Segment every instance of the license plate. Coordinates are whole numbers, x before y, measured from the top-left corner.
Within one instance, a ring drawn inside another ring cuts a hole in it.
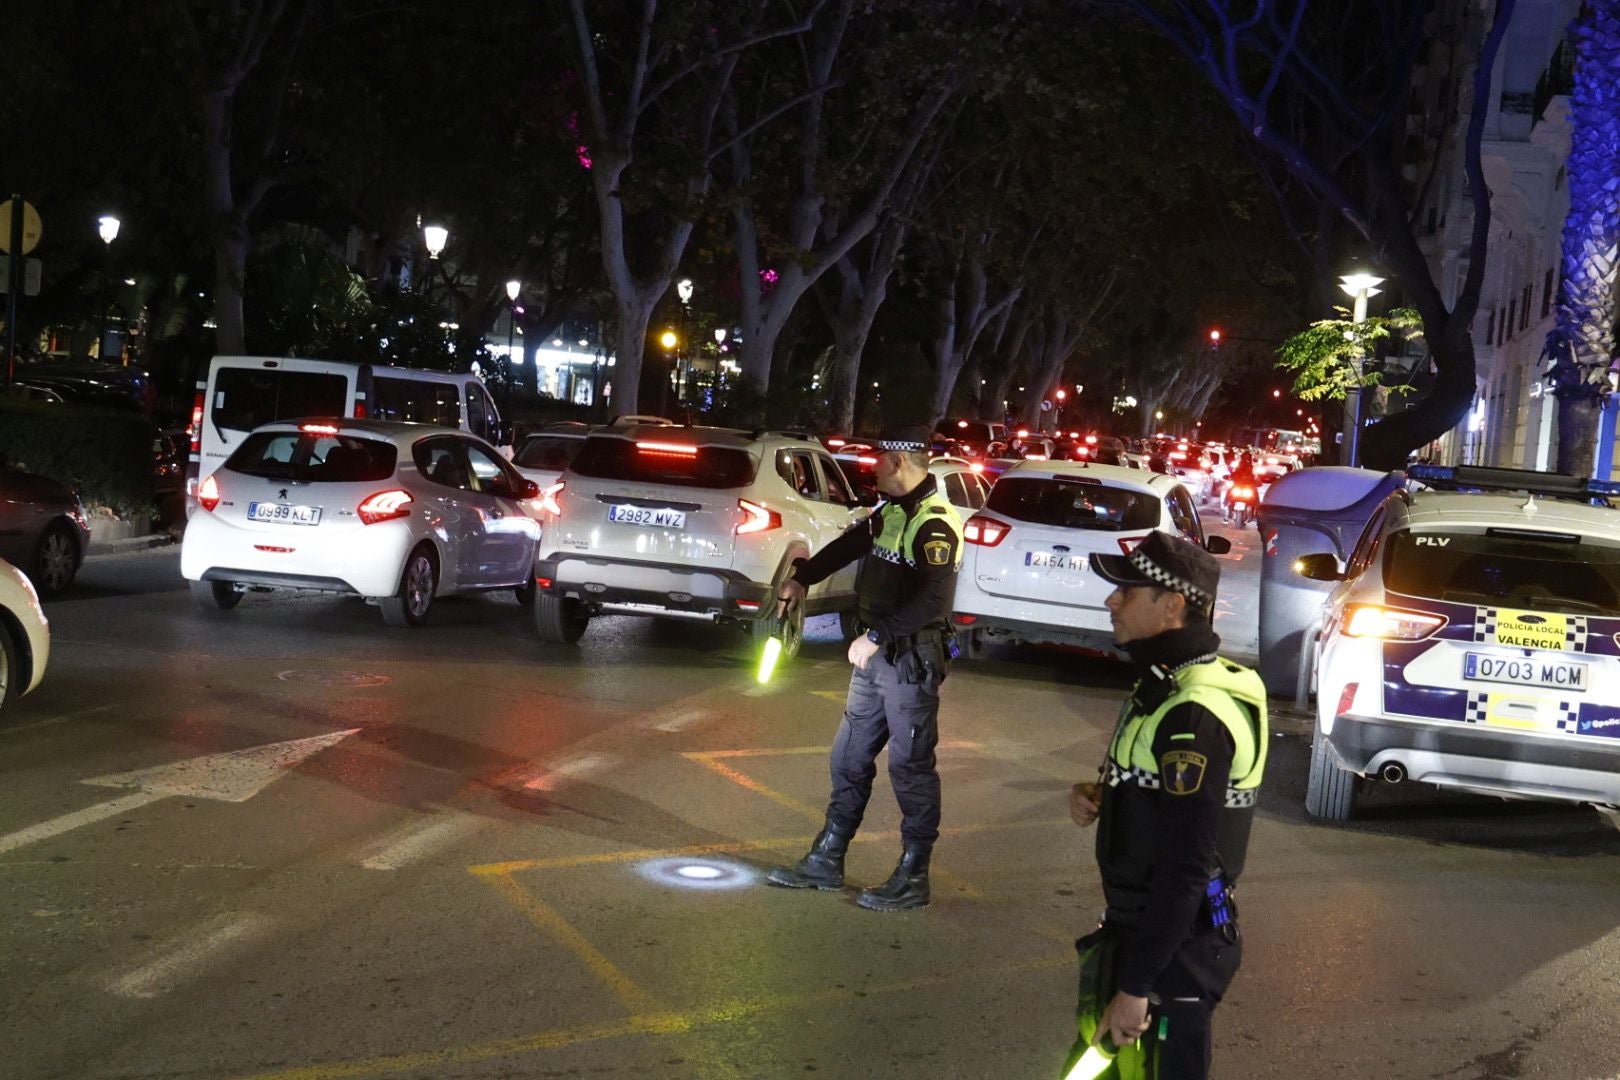
[[[1068,555],[1044,552],[1026,552],[1024,565],[1036,568],[1052,568],[1070,571],[1085,572],[1089,566],[1086,555]]]
[[[1490,682],[1582,692],[1589,687],[1589,664],[1547,660],[1529,657],[1502,657],[1470,652],[1465,654],[1463,678],[1470,681]]]
[[[321,507],[272,503],[249,502],[248,519],[253,521],[296,524],[301,525],[318,525],[322,512]]]
[[[608,520],[612,522],[684,530],[686,518],[685,512],[666,508],[650,508],[619,504],[609,506]]]

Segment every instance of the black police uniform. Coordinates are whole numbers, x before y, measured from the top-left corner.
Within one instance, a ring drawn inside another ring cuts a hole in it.
[[[910,493],[883,503],[869,517],[797,567],[793,577],[808,588],[854,560],[865,557],[857,588],[859,629],[882,647],[865,668],[853,670],[845,713],[829,757],[832,787],[825,825],[808,854],[795,865],[770,871],[768,881],[790,887],[842,888],[844,852],[862,820],[875,777],[875,757],[887,744],[890,777],[902,814],[903,853],[893,875],[884,885],[864,891],[857,902],[876,910],[903,910],[928,903],[928,865],[940,822],[940,782],[936,767],[938,693],[949,666],[949,615],[961,553],[961,523],[930,474]],[[879,448],[913,443],[885,438]],[[927,431],[914,444],[926,449]]]

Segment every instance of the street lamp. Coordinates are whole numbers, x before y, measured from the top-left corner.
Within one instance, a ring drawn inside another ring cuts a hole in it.
[[[437,260],[446,247],[448,239],[448,229],[440,225],[428,225],[423,227],[424,242],[431,259]]]
[[[521,361],[514,362],[513,356],[516,313],[516,302],[520,293],[522,285],[521,281],[517,279],[507,280],[505,290],[509,300],[509,327],[507,356],[509,365],[521,366]],[[513,378],[514,387],[520,382],[518,375],[514,373]]]
[[[687,402],[687,381],[690,377],[691,362],[685,355],[687,342],[691,341],[691,303],[695,290],[694,284],[690,278],[683,278],[677,284],[677,293],[681,304],[682,314],[681,336],[682,340],[682,351],[675,356],[675,372],[677,401],[678,407],[684,407]]]
[[[97,344],[97,355],[99,359],[105,359],[106,337],[106,327],[108,304],[107,273],[110,263],[110,246],[117,237],[121,227],[121,219],[111,214],[104,214],[98,218],[98,234],[104,242],[104,261],[102,279],[102,292]]]
[[[1361,424],[1361,379],[1364,373],[1365,357],[1359,346],[1353,362],[1355,377],[1354,384],[1347,393],[1344,410],[1344,451],[1341,464],[1352,466],[1359,464],[1359,443]],[[1368,298],[1381,292],[1377,287],[1384,279],[1360,271],[1340,277],[1342,289],[1354,299],[1352,325],[1359,325],[1367,320]]]
[[[659,340],[661,345],[666,351],[670,351],[674,350],[679,340],[677,334],[672,330],[665,330],[661,335]]]

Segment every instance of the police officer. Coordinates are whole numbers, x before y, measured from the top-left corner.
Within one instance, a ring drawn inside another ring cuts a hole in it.
[[[1186,1080],[1208,1076],[1213,1013],[1239,966],[1242,950],[1232,893],[1241,874],[1267,751],[1266,695],[1257,673],[1216,656],[1220,643],[1211,616],[1219,579],[1219,563],[1205,550],[1184,540],[1154,531],[1128,556],[1092,556],[1095,572],[1116,587],[1106,600],[1116,641],[1127,652],[1139,676],[1111,740],[1097,785],[1077,784],[1071,793],[1071,814],[1079,826],[1097,823],[1096,853],[1107,906],[1101,933],[1114,947],[1112,989],[1104,992],[1094,1040],[1106,1033],[1121,1048],[1146,1034],[1158,1044],[1145,1058],[1157,1062],[1157,1080]]]
[[[886,883],[863,891],[856,902],[868,909],[891,911],[922,907],[929,903],[929,863],[940,820],[940,784],[935,761],[940,685],[945,678],[951,649],[948,618],[962,551],[962,521],[927,470],[930,427],[919,425],[886,430],[879,439],[876,472],[877,489],[887,498],[869,517],[799,565],[779,593],[780,606],[803,602],[808,587],[865,555],[857,586],[859,630],[848,651],[852,672],[846,707],[830,756],[832,791],[824,826],[806,855],[793,865],[774,868],[766,876],[772,884],[793,888],[842,889],[846,848],[861,823],[875,776],[875,758],[887,743],[890,779],[902,813],[902,856]]]

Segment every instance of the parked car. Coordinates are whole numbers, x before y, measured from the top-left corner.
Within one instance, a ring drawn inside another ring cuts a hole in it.
[[[422,625],[436,597],[458,592],[513,590],[521,602],[531,603],[540,525],[533,515],[539,486],[519,475],[492,444],[461,431],[399,422],[329,418],[267,424],[250,432],[226,462],[198,485],[198,509],[186,526],[180,565],[196,599],[205,606],[234,609],[247,591],[293,589],[358,595],[376,603],[389,626]]]
[[[593,431],[543,506],[544,552],[535,570],[539,592],[534,613],[542,641],[577,643],[592,618],[602,615],[660,616],[729,623],[746,628],[761,642],[773,632],[774,596],[797,559],[814,553],[868,513],[821,443],[798,433],[691,427],[639,426]],[[811,589],[806,604],[795,608],[785,630],[785,653],[797,651],[805,616],[837,611],[851,632],[855,602],[855,567],[848,567]]]
[[[1334,822],[1350,819],[1370,781],[1412,780],[1498,796],[1614,806],[1620,797],[1620,511],[1590,502],[1620,497],[1620,484],[1509,470],[1412,466],[1408,477],[1455,490],[1396,491],[1375,511],[1343,568],[1332,554],[1304,556],[1294,568],[1308,578],[1338,582],[1307,639],[1314,639],[1315,724],[1306,794],[1307,812]]]
[[[961,418],[950,418],[941,423],[939,433],[958,442],[958,453],[965,456],[992,458],[1005,456],[1008,446],[1008,431],[1006,425],[999,422]]]
[[[16,381],[37,389],[50,392],[66,403],[138,411],[150,417],[155,412],[157,401],[156,387],[146,372],[138,367],[90,360],[41,359],[19,364],[16,369]]]
[[[9,562],[0,561],[0,715],[5,714],[16,699],[36,688],[44,677],[49,658],[50,640],[48,623],[35,590],[26,576]]]
[[[928,472],[934,476],[947,500],[961,512],[964,520],[985,505],[992,483],[983,477],[984,469],[983,464],[956,457],[943,456],[930,460]]]
[[[1218,554],[1231,550],[1226,538],[1205,536],[1189,492],[1172,477],[1115,466],[1097,466],[1084,463],[1022,461],[996,479],[984,508],[964,523],[965,552],[953,603],[953,620],[973,655],[985,643],[1067,644],[1116,653],[1105,599],[1113,587],[1090,571],[1090,558],[1096,554],[1129,553],[1137,542],[1155,530],[1177,534]]]
[[[47,477],[10,469],[0,460],[0,557],[25,571],[41,595],[51,598],[69,588],[81,565],[90,539],[89,522],[77,493],[68,485]]]

